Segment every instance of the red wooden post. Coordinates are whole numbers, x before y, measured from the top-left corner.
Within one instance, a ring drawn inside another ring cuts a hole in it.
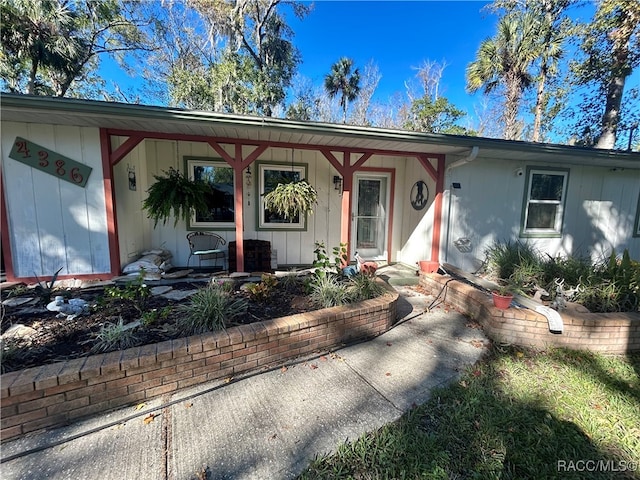
[[[103,179],[105,202],[106,215],[111,275],[119,275],[121,270],[117,223],[117,219],[115,209],[115,190],[113,184],[113,166],[115,163],[112,157],[112,153],[110,137],[106,129],[100,129],[100,140],[101,156],[103,171]],[[132,149],[142,140],[133,141],[131,138],[124,143],[130,146],[135,143],[131,149]]]
[[[431,262],[436,265],[435,272],[439,263],[439,255],[441,232],[443,194],[444,188],[445,160],[443,155],[437,157],[437,165],[436,194],[434,202],[434,215],[432,237]]]
[[[235,177],[235,195],[234,199],[235,203],[234,213],[235,217],[235,230],[236,252],[236,270],[239,272],[244,272],[243,224],[243,177],[241,164],[237,163],[234,167]]]

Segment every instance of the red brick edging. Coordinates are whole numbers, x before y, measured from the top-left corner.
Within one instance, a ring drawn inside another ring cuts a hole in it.
[[[385,332],[395,323],[398,293],[390,291],[378,298],[340,307],[335,307],[232,328],[218,332],[205,334],[103,354],[96,355],[4,374],[0,378],[1,406],[1,441],[18,437],[26,433],[71,422],[80,418],[119,407],[144,401],[188,387],[257,369],[270,367],[287,360],[318,351],[328,350],[346,343],[373,337]]]
[[[549,331],[547,318],[529,309],[512,307],[506,310],[500,310],[494,307],[490,296],[466,283],[457,280],[445,275],[420,273],[420,284],[436,296],[442,291],[442,298],[447,303],[478,321],[491,339],[498,342],[540,348],[546,348],[551,346],[585,350],[611,354],[621,354],[640,351],[640,313],[579,313],[566,310],[561,313],[564,324],[563,334],[554,334]]]

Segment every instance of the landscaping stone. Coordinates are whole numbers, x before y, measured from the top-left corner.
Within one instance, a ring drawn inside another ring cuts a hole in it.
[[[173,279],[182,278],[187,276],[193,272],[193,269],[188,269],[184,270],[179,270],[174,272],[168,273],[163,274],[163,278],[168,279]]]
[[[38,332],[34,329],[30,327],[20,324],[14,324],[6,330],[4,334],[3,333],[1,337],[3,340],[11,338],[22,338],[22,339],[31,337]]]
[[[34,302],[37,300],[35,297],[12,297],[14,298],[9,298],[3,301],[2,300],[2,305],[6,306],[7,307],[16,307]]]
[[[170,291],[174,288],[170,286],[158,286],[156,287],[152,287],[150,290],[151,295],[161,295],[165,294]]]
[[[229,276],[229,278],[245,278],[250,277],[250,274],[247,272],[232,272]]]
[[[168,292],[161,295],[161,296],[166,298],[170,300],[174,300],[178,301],[183,300],[189,297],[198,292],[198,289],[194,289],[192,290],[172,290]]]

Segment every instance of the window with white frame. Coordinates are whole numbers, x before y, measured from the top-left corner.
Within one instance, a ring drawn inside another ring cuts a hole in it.
[[[522,236],[557,236],[561,235],[568,177],[569,171],[546,169],[535,169],[530,167],[527,171],[527,184],[525,193],[522,232]]]
[[[188,228],[193,229],[216,229],[235,228],[235,216],[234,211],[235,203],[234,170],[225,162],[221,160],[186,157],[187,176],[192,179],[203,181],[209,185],[210,189],[205,199],[208,208],[206,212],[197,212],[191,217]]]
[[[281,215],[266,208],[264,204],[264,195],[275,189],[280,183],[284,184],[302,180],[306,178],[306,165],[302,164],[288,164],[258,163],[259,182],[258,189],[258,229],[271,230],[275,229],[288,230],[305,230],[306,217],[298,215],[293,218],[285,218]]]

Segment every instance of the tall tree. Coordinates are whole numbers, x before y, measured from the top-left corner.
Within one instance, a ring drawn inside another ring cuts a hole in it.
[[[458,121],[466,115],[465,112],[459,109],[444,97],[440,97],[434,101],[425,95],[424,97],[413,101],[410,110],[410,119],[405,123],[404,128],[411,130],[432,133],[440,133],[460,135],[474,135],[473,132],[459,125]]]
[[[360,87],[358,95],[353,104],[350,120],[350,124],[365,126],[371,125],[371,120],[369,116],[372,105],[372,98],[382,77],[376,64],[371,60],[364,68],[363,73],[360,79]]]
[[[310,79],[302,76],[298,74],[294,79],[292,88],[294,100],[287,106],[285,113],[285,118],[294,120],[313,121],[318,120],[320,115],[319,110],[320,98],[314,94],[314,87]]]
[[[583,30],[581,48],[585,56],[584,60],[573,66],[579,86],[593,86],[596,95],[582,105],[585,110],[584,119],[593,118],[594,111],[600,113],[599,126],[582,123],[581,130],[587,132],[594,130],[598,131],[595,143],[596,148],[611,149],[615,147],[619,129],[624,119],[623,99],[627,80],[634,70],[640,66],[640,3],[636,0],[601,0],[592,22]],[[638,97],[637,85],[635,90],[627,93],[626,98]],[[637,122],[637,117],[628,123]]]
[[[293,33],[279,10],[279,6],[289,6],[297,17],[302,18],[310,11],[310,6],[298,2],[279,0],[247,0],[243,1],[227,0],[188,0],[187,4],[198,11],[207,24],[211,35],[221,39],[223,53],[216,56],[213,63],[204,67],[214,70],[208,74],[213,78],[219,78],[218,71],[233,72],[235,76],[223,75],[223,82],[213,85],[211,103],[215,105],[217,97],[222,90],[239,87],[241,91],[233,93],[234,97],[243,96],[249,93],[245,107],[238,111],[238,104],[226,104],[215,109],[232,110],[236,113],[251,113],[271,116],[275,106],[283,102],[300,59],[300,54],[292,42]],[[180,78],[184,78],[189,72],[181,72]],[[197,70],[193,75],[201,75]]]
[[[331,70],[324,78],[324,86],[327,93],[331,98],[335,98],[336,95],[340,94],[340,103],[343,113],[343,123],[346,123],[348,103],[352,102],[357,98],[360,91],[360,75],[358,67],[352,71],[353,64],[353,60],[346,57],[345,56],[332,65]]]
[[[521,15],[528,14],[532,16],[539,25],[539,33],[532,46],[537,55],[533,65],[534,69],[533,75],[536,85],[535,104],[533,108],[534,118],[531,140],[535,142],[542,141],[553,120],[560,109],[565,90],[557,85],[560,73],[559,63],[564,55],[564,43],[569,39],[572,32],[572,23],[566,13],[568,8],[577,3],[577,0],[495,0],[489,7],[494,11]]]
[[[529,69],[537,56],[536,41],[539,34],[539,24],[533,16],[528,14],[511,13],[500,19],[495,37],[482,42],[473,62],[468,65],[466,72],[467,88],[468,92],[475,92],[482,88],[487,95],[500,87],[503,91],[504,103],[503,119],[504,125],[504,138],[512,140],[520,138],[521,130],[518,121],[518,116],[521,100],[524,92],[532,83],[533,79]]]
[[[11,0],[0,3],[2,52],[0,59],[0,69],[4,83],[10,91],[34,94],[64,96],[74,89],[86,88],[97,81],[96,74],[100,57],[105,54],[117,57],[124,52],[137,51],[148,48],[140,27],[142,23],[133,17],[127,3],[117,0],[89,0],[73,2],[62,0]]]
[[[419,67],[416,75],[422,90],[422,94],[416,94],[411,85],[407,84],[407,94],[411,102],[408,114],[403,125],[404,129],[433,133],[443,133],[465,135],[474,133],[456,123],[467,114],[451,103],[448,99],[441,95],[442,91],[441,82],[444,71],[447,65],[444,61],[440,63],[428,60]]]

